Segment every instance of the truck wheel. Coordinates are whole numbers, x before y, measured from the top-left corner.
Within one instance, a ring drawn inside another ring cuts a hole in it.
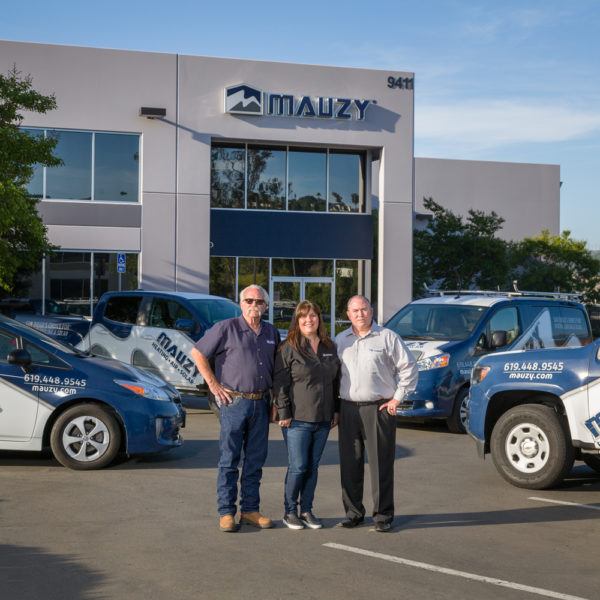
[[[447,418],[446,422],[448,428],[451,433],[462,434],[466,433],[467,417],[467,408],[469,389],[467,388],[462,388],[455,397],[453,409],[451,416]]]
[[[600,473],[600,456],[591,454],[582,454],[581,459],[588,466],[596,472]]]
[[[110,464],[115,458],[120,448],[121,434],[119,426],[114,416],[107,410],[98,405],[89,403],[76,405],[67,410],[57,419],[52,428],[50,438],[51,448],[55,457],[63,466],[77,470],[89,470],[102,468]]]
[[[515,407],[502,415],[494,427],[491,438],[491,454],[497,469],[504,479],[515,486],[530,489],[547,489],[560,483],[573,466],[574,458],[574,450],[570,443],[570,439],[559,417],[552,408],[539,404],[528,404]]]

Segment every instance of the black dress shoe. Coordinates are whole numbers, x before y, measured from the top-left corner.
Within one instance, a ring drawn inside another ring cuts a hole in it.
[[[391,529],[391,523],[389,522],[379,521],[375,523],[375,527],[374,528],[376,532],[389,532]]]
[[[363,523],[364,519],[363,517],[359,518],[356,517],[352,518],[347,518],[339,522],[336,526],[338,527],[349,528],[353,528],[358,526]]]

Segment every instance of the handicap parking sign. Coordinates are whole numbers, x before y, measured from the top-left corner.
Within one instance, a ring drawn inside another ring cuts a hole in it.
[[[126,271],[126,254],[124,253],[118,253],[117,256],[117,272],[120,273],[125,273]]]

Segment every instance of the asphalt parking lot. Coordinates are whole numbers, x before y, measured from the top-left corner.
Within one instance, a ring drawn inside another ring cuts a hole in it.
[[[600,477],[580,462],[562,489],[538,492],[511,487],[498,476],[491,461],[480,462],[468,437],[449,434],[442,426],[400,425],[397,438],[396,489],[397,518],[392,533],[375,533],[369,523],[352,531],[333,527],[343,515],[340,499],[336,432],[331,436],[323,457],[314,510],[325,522],[324,530],[291,531],[281,526],[285,450],[278,427],[272,425],[269,457],[262,482],[263,512],[278,520],[277,529],[261,531],[244,526],[238,534],[222,534],[217,527],[214,492],[218,451],[218,420],[202,408],[189,410],[185,446],[159,457],[135,458],[103,471],[74,472],[39,454],[0,453],[0,599],[185,599],[190,598],[333,599],[370,598],[514,600],[531,598],[594,599],[600,597],[599,555]]]

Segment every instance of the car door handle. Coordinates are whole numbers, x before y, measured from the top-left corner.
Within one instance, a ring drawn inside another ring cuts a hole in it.
[[[95,334],[106,335],[109,333],[105,330],[101,329],[98,329],[94,331]]]
[[[149,335],[142,335],[141,338],[147,340],[154,340],[155,338],[153,336]]]

